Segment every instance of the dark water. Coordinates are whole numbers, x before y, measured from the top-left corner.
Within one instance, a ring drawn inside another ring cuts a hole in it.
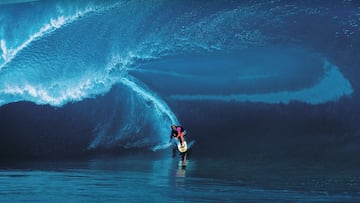
[[[191,202],[358,202],[360,198],[360,186],[359,173],[357,169],[325,165],[317,163],[310,164],[283,162],[271,162],[251,160],[215,159],[189,159],[186,167],[179,166],[178,159],[165,155],[158,155],[153,156],[136,154],[124,156],[119,158],[113,157],[102,157],[87,160],[65,161],[49,161],[13,163],[1,167],[0,174],[0,181],[1,185],[0,196],[2,202],[16,202],[20,201],[41,202],[53,201],[58,202]]]

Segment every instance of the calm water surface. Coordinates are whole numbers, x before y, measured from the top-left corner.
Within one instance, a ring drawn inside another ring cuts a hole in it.
[[[247,161],[228,160],[196,159],[189,160],[186,167],[181,167],[177,158],[173,159],[166,156],[151,159],[147,156],[134,155],[119,158],[107,157],[78,161],[56,161],[18,163],[6,164],[0,168],[0,202],[17,202],[21,201],[40,202],[171,202],[360,202],[360,178],[358,170],[347,168],[340,169],[330,168],[308,164],[291,164],[287,162]]]

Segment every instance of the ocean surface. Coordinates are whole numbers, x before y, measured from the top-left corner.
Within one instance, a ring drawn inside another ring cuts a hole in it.
[[[28,201],[33,202],[300,202],[360,202],[360,162],[358,158],[360,151],[360,99],[359,95],[360,57],[360,2],[353,0],[321,1],[300,1],[284,0],[212,1],[121,0],[57,1],[0,1],[0,202]],[[186,139],[192,143],[186,167],[179,166],[179,157],[171,158],[170,124],[182,125],[187,131]]]
[[[195,158],[188,160],[186,167],[179,165],[179,159],[157,154],[157,155],[133,154],[119,157],[102,157],[85,160],[39,161],[16,163],[7,163],[6,167],[0,167],[0,195],[2,202],[143,202],[278,202],[360,202],[360,176],[358,168],[341,167],[332,165],[308,164],[290,162],[223,159]]]

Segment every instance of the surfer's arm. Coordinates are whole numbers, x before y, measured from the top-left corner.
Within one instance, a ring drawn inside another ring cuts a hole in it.
[[[178,138],[178,136],[176,136],[172,133],[171,133],[169,142],[171,142],[173,138]]]
[[[183,144],[185,140],[184,139],[184,132],[181,132],[180,135],[182,145]]]
[[[179,129],[178,130],[177,138],[181,137],[179,138],[181,139],[179,139],[181,144],[185,143],[184,142],[184,132],[180,132],[182,131]]]
[[[172,141],[173,135],[171,134],[170,136],[169,143]]]

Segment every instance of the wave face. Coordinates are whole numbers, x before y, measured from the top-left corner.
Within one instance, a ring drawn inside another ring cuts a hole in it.
[[[84,120],[82,127],[75,126],[70,132],[56,129],[63,132],[63,139],[72,142],[69,134],[79,135],[79,151],[87,150],[142,147],[147,147],[168,141],[168,129],[171,123],[179,123],[180,104],[219,102],[223,107],[233,102],[240,106],[246,102],[256,106],[264,104],[272,106],[287,105],[297,102],[305,104],[307,108],[316,108],[320,105],[335,104],[341,109],[341,101],[345,100],[356,103],[357,95],[356,69],[359,64],[358,49],[355,44],[359,42],[359,7],[355,2],[345,1],[334,4],[325,2],[309,3],[284,2],[279,0],[270,2],[258,1],[241,2],[223,1],[174,2],[168,1],[29,1],[0,5],[0,97],[2,128],[4,144],[13,132],[8,125],[18,125],[15,118],[12,106],[23,108],[29,113],[34,106],[25,104],[25,108],[17,102],[31,102],[37,104],[43,114],[50,114],[36,121],[46,126],[50,117],[59,117],[59,123],[72,123],[67,118],[72,117],[73,112],[77,112],[72,119]],[[181,123],[187,124],[189,119],[183,117]],[[32,136],[17,131],[18,136]],[[29,134],[39,134],[40,128]],[[80,128],[86,128],[85,132],[80,132]]]

